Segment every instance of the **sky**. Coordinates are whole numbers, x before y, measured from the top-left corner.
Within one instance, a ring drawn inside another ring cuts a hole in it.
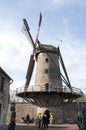
[[[84,0],[32,0],[0,0],[0,65],[7,73],[13,80],[13,82],[11,85],[11,90],[22,87],[23,86],[25,82],[25,78],[28,65],[30,56],[31,55],[33,50],[31,45],[29,42],[26,38],[22,30],[23,26],[23,18],[27,19],[30,29],[31,34],[34,40],[36,36],[40,11],[42,14],[42,22],[39,37],[39,41],[40,39],[41,43],[54,45],[56,47],[59,45],[66,68],[71,84],[73,87],[80,88],[85,94],[86,92],[86,1]],[[33,85],[34,83],[35,72],[31,81],[31,85]],[[62,40],[62,42],[59,41]]]

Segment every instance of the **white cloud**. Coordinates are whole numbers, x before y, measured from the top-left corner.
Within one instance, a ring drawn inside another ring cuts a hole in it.
[[[86,70],[86,66],[85,68],[86,64],[86,59],[85,61],[86,57],[86,52],[85,54],[86,50],[86,46],[85,43],[81,42],[83,41],[79,41],[70,35],[71,36],[67,35],[69,36],[67,37],[68,36],[64,37],[63,42],[60,46],[61,46],[61,50],[64,62],[69,76],[70,81],[72,85],[83,90],[85,89],[85,82],[86,72],[85,74]],[[81,44],[83,43],[83,45]],[[85,92],[86,94],[86,91]]]
[[[73,0],[52,0],[52,2],[59,4],[65,4],[63,5],[68,4],[70,5],[76,3],[78,4],[85,3],[85,0],[80,1],[82,0],[75,0],[77,1]]]
[[[0,30],[0,66],[12,77],[14,81],[12,85],[14,87],[12,88],[20,87],[20,82],[22,87],[22,81],[26,80],[25,79],[25,77],[27,69],[29,58],[29,57],[32,52],[32,48],[28,41],[26,39],[23,33],[18,31],[15,26],[9,23],[5,23],[6,27],[5,29],[3,26],[3,30]]]
[[[74,5],[78,6],[82,8],[85,7],[86,3],[86,1],[84,0],[48,0],[40,1],[36,1],[36,4],[35,1],[33,0],[34,2],[32,2],[36,5],[35,8],[36,8],[37,6],[39,11],[41,10],[44,11],[42,12],[47,11],[45,12],[50,11],[55,11],[59,9],[64,9],[64,7],[70,7]],[[38,7],[38,6],[39,6],[40,7]],[[39,9],[40,9],[40,10],[39,10]]]

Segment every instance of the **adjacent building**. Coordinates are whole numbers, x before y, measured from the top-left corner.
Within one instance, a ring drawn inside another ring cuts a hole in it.
[[[11,85],[13,81],[11,77],[0,67],[0,124],[3,125],[1,124],[5,125],[6,124],[7,116],[8,108],[9,100],[10,94],[9,96],[10,86]]]

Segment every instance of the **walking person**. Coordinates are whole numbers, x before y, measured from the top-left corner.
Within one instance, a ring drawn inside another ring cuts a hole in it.
[[[29,124],[30,118],[29,114],[27,114],[26,117],[26,123]]]
[[[48,128],[49,119],[48,119],[47,115],[43,115],[42,120],[42,127],[44,128]]]

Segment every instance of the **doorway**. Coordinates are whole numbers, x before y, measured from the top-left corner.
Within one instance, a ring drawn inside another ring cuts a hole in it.
[[[45,110],[44,113],[44,115],[47,115],[49,121],[50,121],[50,110]],[[50,123],[51,122],[49,122],[49,123]]]

